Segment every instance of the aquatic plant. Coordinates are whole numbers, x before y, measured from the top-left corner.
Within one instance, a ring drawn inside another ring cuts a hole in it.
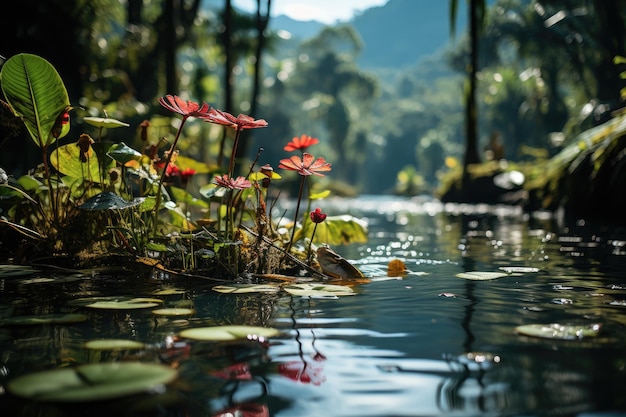
[[[304,135],[292,139],[283,149],[302,153],[280,160],[279,168],[299,173],[301,178],[293,224],[274,223],[266,201],[269,184],[281,178],[269,164],[256,167],[262,147],[248,172],[240,175],[235,157],[240,136],[246,130],[269,127],[268,121],[241,114],[235,116],[202,102],[183,99],[180,95],[168,94],[156,100],[162,107],[182,118],[171,141],[166,136],[150,144],[150,120],[137,126],[143,149],[135,149],[123,142],[107,142],[104,130],[116,128],[128,128],[130,124],[108,117],[83,117],[86,123],[98,129],[95,141],[87,132],[78,134],[75,143],[59,145],[57,139],[70,134],[70,113],[78,110],[71,106],[63,83],[51,64],[36,55],[20,54],[9,59],[2,68],[1,81],[7,102],[0,103],[11,115],[11,121],[24,123],[31,137],[42,149],[42,168],[16,179],[5,173],[6,181],[0,181],[0,194],[4,197],[0,225],[12,228],[22,239],[16,246],[30,250],[30,255],[66,255],[85,263],[113,254],[171,273],[233,277],[248,273],[267,274],[303,269],[315,272],[310,259],[315,232],[308,233],[308,224],[323,222],[321,207],[298,222],[305,181],[310,176],[323,176],[332,169],[330,163],[305,151],[320,140]],[[184,156],[179,149],[188,120],[193,118],[235,131],[228,165],[225,169]],[[344,216],[334,227],[326,227],[325,243],[331,245],[367,240],[367,225],[357,219]],[[190,179],[203,173],[212,177],[209,183],[193,189]],[[308,202],[328,196],[327,192],[313,196],[309,187]],[[299,247],[299,240],[311,239]]]

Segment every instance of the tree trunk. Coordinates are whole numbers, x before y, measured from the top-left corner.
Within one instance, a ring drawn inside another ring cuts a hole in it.
[[[471,181],[468,170],[468,165],[480,162],[480,157],[478,153],[478,125],[477,121],[478,117],[477,111],[476,96],[478,55],[479,18],[478,16],[479,0],[471,0],[469,6],[470,50],[470,61],[468,70],[467,89],[465,92],[465,108],[466,114],[465,127],[466,143],[463,167],[462,188],[464,193],[468,192],[471,185]]]

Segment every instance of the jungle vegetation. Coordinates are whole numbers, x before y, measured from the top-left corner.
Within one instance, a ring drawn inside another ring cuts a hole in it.
[[[243,113],[271,121],[271,129],[261,129],[242,137],[236,156],[244,168],[261,153],[260,160],[280,160],[285,142],[303,133],[320,139],[320,150],[333,165],[333,179],[324,185],[337,194],[350,196],[364,193],[433,194],[450,201],[524,204],[529,209],[568,207],[576,214],[623,222],[623,199],[614,191],[623,185],[623,79],[626,31],[626,8],[623,0],[497,0],[484,9],[475,41],[464,31],[456,30],[456,40],[445,50],[409,65],[363,69],[358,63],[364,48],[359,32],[350,24],[324,27],[314,38],[290,39],[269,29],[271,0],[258,0],[256,13],[241,13],[227,0],[218,8],[206,8],[200,0],[118,1],[54,0],[43,3],[33,0],[23,0],[0,27],[3,39],[11,39],[0,52],[5,59],[20,53],[36,53],[51,62],[65,82],[72,107],[72,122],[95,136],[97,132],[83,122],[84,117],[109,117],[122,120],[136,130],[134,146],[140,144],[141,122],[149,120],[155,137],[177,132],[169,114],[156,101],[169,93],[214,105],[232,114]],[[226,165],[224,147],[230,146],[223,131],[198,123],[187,128],[178,150],[217,169]],[[4,111],[0,131],[0,165],[10,176],[25,173],[39,160],[32,143],[14,140],[24,133]],[[466,89],[468,64],[473,71],[476,105],[475,138],[468,144]],[[381,38],[387,37],[389,45],[402,34],[392,18],[379,22]],[[523,183],[511,176],[503,189],[493,182],[498,175],[512,171],[523,173]],[[415,1],[391,0],[387,7],[402,11],[405,19]],[[484,2],[468,2],[470,23],[480,16],[474,13]],[[112,142],[122,140],[118,129],[104,132]],[[296,179],[289,190],[293,197],[299,191]],[[469,172],[475,187],[462,181]],[[450,25],[446,15],[441,24]]]

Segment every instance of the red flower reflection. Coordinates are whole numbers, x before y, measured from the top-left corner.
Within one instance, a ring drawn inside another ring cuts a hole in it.
[[[305,151],[309,147],[320,142],[317,138],[302,134],[300,138],[294,137],[284,148],[285,151],[290,152],[298,150]]]
[[[214,178],[214,183],[219,186],[230,189],[242,190],[251,187],[251,183],[247,180],[244,177],[240,176],[235,179],[231,178],[226,174]]]
[[[249,417],[269,417],[270,415],[269,409],[267,405],[263,404],[249,402],[247,403],[237,404],[217,412],[211,417],[230,417],[234,416]]]
[[[320,172],[331,171],[331,164],[326,162],[324,158],[320,157],[316,158],[312,155],[305,152],[302,157],[295,155],[287,159],[280,160],[279,168],[296,171],[303,176],[315,175],[320,176],[326,176]]]
[[[279,374],[294,381],[306,384],[320,385],[327,379],[323,373],[323,366],[313,366],[304,360],[300,361],[295,361],[284,363],[279,366]],[[320,359],[315,361],[318,362],[322,361],[324,359]]]
[[[203,116],[203,119],[209,122],[227,126],[238,130],[242,130],[258,128],[267,127],[268,123],[263,119],[256,120],[251,116],[240,114],[236,117],[229,113],[216,109],[212,109],[209,113]]]
[[[165,108],[186,118],[191,117],[205,117],[211,112],[212,108],[206,103],[199,104],[196,102],[190,100],[186,101],[175,95],[166,95],[165,97],[161,97],[158,99],[160,104]]]
[[[327,215],[327,214],[322,212],[320,208],[319,207],[310,213],[310,217],[313,222],[317,224],[322,222],[326,219]]]
[[[223,379],[232,380],[252,380],[253,378],[250,368],[247,362],[241,362],[226,367],[222,369],[211,373],[212,375]]]

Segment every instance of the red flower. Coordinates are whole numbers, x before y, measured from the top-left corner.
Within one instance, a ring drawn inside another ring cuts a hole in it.
[[[175,95],[167,95],[164,97],[160,97],[159,102],[163,107],[171,111],[179,114],[186,118],[189,117],[203,117],[210,113],[212,109],[207,103],[198,104],[197,102],[191,101],[186,101]]]
[[[279,374],[294,381],[306,384],[321,385],[326,379],[323,370],[323,366],[313,366],[305,361],[295,361],[279,364]]]
[[[196,172],[193,168],[187,168],[180,171],[181,180],[181,184],[182,182],[183,186],[187,185],[190,179]]]
[[[284,148],[285,151],[289,152],[297,150],[305,151],[309,147],[320,142],[317,138],[302,134],[300,138],[294,137]]]
[[[166,176],[175,176],[180,175],[180,171],[179,167],[172,163],[169,163],[166,170]]]
[[[203,120],[213,123],[227,126],[238,130],[242,130],[258,128],[267,127],[268,123],[263,119],[255,120],[253,117],[242,114],[240,114],[236,117],[229,113],[216,109],[212,109],[209,113],[203,116]]]
[[[240,176],[235,179],[230,178],[227,174],[221,175],[223,176],[218,176],[214,179],[214,183],[222,187],[232,189],[242,190],[251,187],[251,183],[247,180],[244,177]]]
[[[320,176],[326,176],[320,172],[331,171],[331,164],[326,162],[324,158],[320,157],[316,158],[312,155],[305,152],[302,157],[295,155],[287,159],[283,159],[280,161],[279,168],[296,171],[303,176],[315,175]]]
[[[326,218],[327,214],[322,212],[320,208],[319,207],[314,210],[315,211],[310,212],[310,216],[311,220],[315,223],[319,223],[323,222]]]

